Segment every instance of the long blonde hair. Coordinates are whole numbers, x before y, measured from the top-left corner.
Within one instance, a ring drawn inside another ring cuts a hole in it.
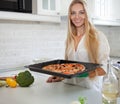
[[[68,53],[71,47],[74,49],[74,40],[75,42],[74,38],[76,34],[76,28],[72,23],[70,19],[71,13],[71,8],[74,4],[79,3],[83,5],[85,12],[86,17],[85,20],[85,25],[84,23],[85,27],[85,46],[88,52],[89,58],[91,62],[95,63],[99,63],[98,60],[98,55],[99,43],[97,39],[97,35],[98,33],[97,31],[91,23],[89,22],[87,10],[86,3],[84,0],[73,0],[70,5],[68,11],[68,30],[66,42],[65,57],[66,61],[68,58]]]

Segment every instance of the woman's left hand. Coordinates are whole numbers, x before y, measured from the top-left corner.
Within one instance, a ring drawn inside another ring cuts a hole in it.
[[[106,73],[103,68],[99,67],[95,69],[97,70],[94,71],[96,71],[98,76],[102,76],[106,74]]]
[[[106,74],[106,73],[103,68],[99,67],[100,68],[96,68],[94,71],[90,71],[89,74],[89,78],[94,78],[96,76],[102,76]]]

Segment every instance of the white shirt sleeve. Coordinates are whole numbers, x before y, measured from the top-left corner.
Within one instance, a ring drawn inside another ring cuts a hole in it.
[[[106,71],[107,71],[107,61],[109,57],[110,53],[110,49],[108,41],[106,37],[103,33],[100,33],[99,36],[99,45],[100,43],[99,50],[99,58],[98,58],[100,63],[102,64],[102,68]]]

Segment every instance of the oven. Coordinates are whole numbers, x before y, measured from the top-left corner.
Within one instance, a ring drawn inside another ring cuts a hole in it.
[[[32,13],[32,0],[0,0],[0,11],[6,11],[19,12],[28,13]]]

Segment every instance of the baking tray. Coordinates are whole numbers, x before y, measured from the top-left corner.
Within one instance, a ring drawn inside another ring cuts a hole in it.
[[[27,68],[28,68],[32,71],[38,72],[51,75],[57,76],[65,78],[70,78],[75,77],[82,74],[96,69],[96,68],[101,66],[101,64],[97,64],[91,63],[81,62],[69,60],[65,60],[57,59],[58,60],[53,60],[40,63],[34,64],[27,66]],[[70,75],[67,74],[59,73],[46,70],[42,69],[43,67],[51,64],[62,64],[63,63],[79,63],[84,65],[85,66],[85,70],[84,71],[73,74],[68,74]]]

